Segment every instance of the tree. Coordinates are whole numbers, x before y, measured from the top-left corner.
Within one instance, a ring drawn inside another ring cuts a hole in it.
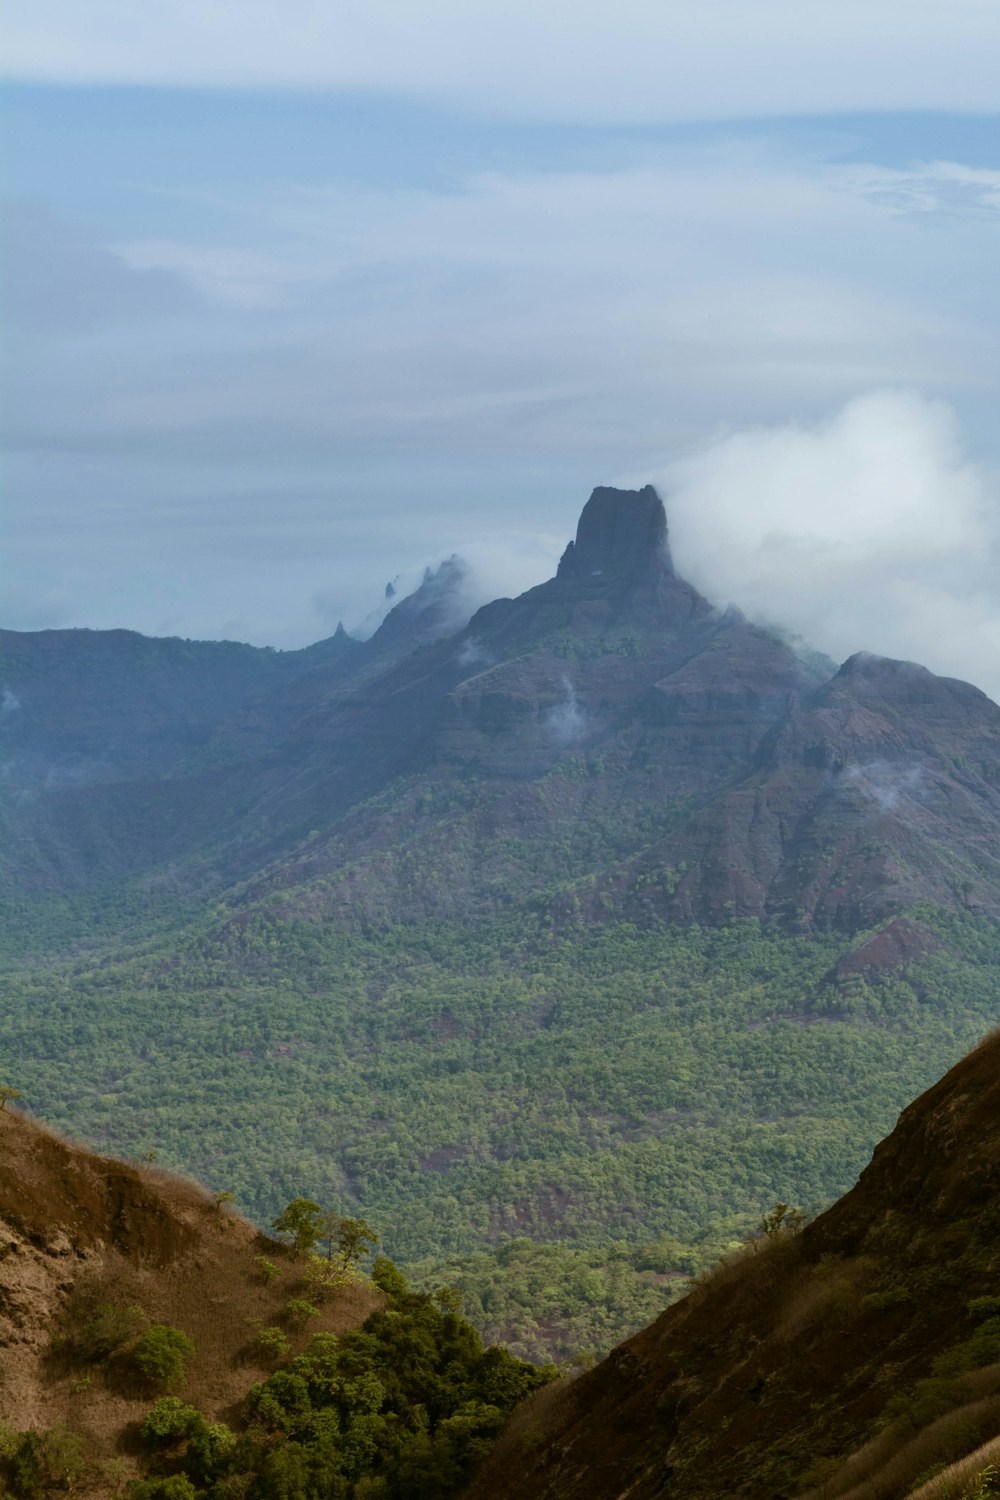
[[[409,1285],[405,1276],[389,1258],[380,1255],[373,1264],[370,1275],[372,1283],[392,1299],[404,1297],[409,1293]]]
[[[380,1235],[362,1218],[343,1217],[333,1212],[328,1212],[322,1218],[322,1236],[327,1246],[327,1259],[333,1262],[335,1248],[339,1259],[338,1269],[344,1273],[352,1269],[378,1246]]]
[[[763,1215],[759,1222],[758,1233],[770,1239],[796,1234],[804,1225],[807,1217],[801,1210],[779,1201],[770,1212]]]
[[[20,1090],[10,1086],[0,1086],[0,1111],[4,1110],[8,1102],[13,1102],[19,1099],[23,1096]]]
[[[140,1372],[152,1383],[167,1388],[179,1384],[185,1377],[187,1360],[195,1355],[195,1347],[191,1339],[179,1329],[165,1324],[153,1324],[141,1334],[131,1352],[132,1361]]]
[[[323,1232],[323,1215],[319,1204],[307,1198],[300,1197],[291,1201],[277,1218],[272,1221],[272,1227],[276,1232],[290,1237],[296,1254],[303,1255],[309,1253],[319,1241]]]

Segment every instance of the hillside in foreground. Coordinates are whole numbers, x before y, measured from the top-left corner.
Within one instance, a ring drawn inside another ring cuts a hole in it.
[[[1000,1441],[1000,1035],[993,1035],[905,1111],[853,1189],[804,1230],[779,1205],[750,1242],[702,1276],[689,1294],[588,1373],[560,1379],[484,1344],[457,1312],[454,1293],[414,1294],[391,1262],[376,1261],[370,1280],[339,1281],[323,1294],[308,1255],[263,1237],[195,1186],[147,1168],[91,1156],[6,1110],[0,1113],[0,1481],[14,1500],[35,1500],[68,1490],[85,1497],[124,1494],[134,1500],[598,1500],[981,1500],[997,1491]],[[186,1338],[179,1370],[138,1360],[145,1339]]]
[[[696,1289],[592,1371],[531,1398],[517,1416],[466,1499],[474,1500],[715,1500],[721,1495],[753,1500],[806,1497],[810,1500],[950,1500],[997,1493],[1000,1470],[1000,1036],[994,1034],[903,1113],[853,1190],[799,1234],[771,1221],[771,1232],[705,1277]]]
[[[484,1345],[446,1296],[413,1295],[390,1262],[376,1261],[373,1281],[264,1235],[198,1186],[146,1166],[93,1156],[7,1109],[0,1109],[0,1493],[24,1500],[67,1491],[89,1497],[128,1494],[136,1500],[191,1500],[196,1494],[280,1500],[307,1493],[351,1500],[414,1500],[454,1494],[492,1440],[514,1402],[548,1376]]]

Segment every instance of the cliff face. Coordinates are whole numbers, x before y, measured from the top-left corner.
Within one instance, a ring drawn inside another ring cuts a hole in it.
[[[712,1274],[697,1289],[585,1376],[543,1394],[523,1410],[470,1492],[470,1500],[706,1500],[723,1494],[757,1500],[808,1494],[814,1500],[903,1500],[939,1469],[943,1477],[930,1496],[966,1494],[956,1473],[972,1474],[1000,1453],[1000,1038],[994,1035],[907,1109],[851,1192],[799,1234],[774,1233]],[[985,1445],[985,1452],[962,1469],[962,1461]]]

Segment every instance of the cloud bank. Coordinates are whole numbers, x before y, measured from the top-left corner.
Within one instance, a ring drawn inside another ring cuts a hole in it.
[[[789,627],[839,661],[861,649],[919,662],[937,672],[972,680],[1000,702],[1000,476],[964,457],[955,415],[948,405],[909,391],[865,393],[820,422],[755,427],[720,437],[665,468],[657,478],[667,502],[676,565],[714,601],[735,603],[757,620]]]

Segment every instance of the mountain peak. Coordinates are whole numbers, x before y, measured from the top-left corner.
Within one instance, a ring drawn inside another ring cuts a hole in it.
[[[602,486],[595,488],[581,513],[575,540],[569,543],[559,563],[557,577],[579,579],[596,576],[634,580],[645,575],[672,574],[673,570],[667,540],[667,522],[663,503],[652,484],[638,490],[625,490]]]
[[[470,571],[466,562],[456,554],[443,560],[436,568],[427,567],[417,589],[394,604],[373,637],[381,643],[403,640],[411,647],[438,639],[461,628],[467,623],[471,610],[468,602],[470,586]]]

